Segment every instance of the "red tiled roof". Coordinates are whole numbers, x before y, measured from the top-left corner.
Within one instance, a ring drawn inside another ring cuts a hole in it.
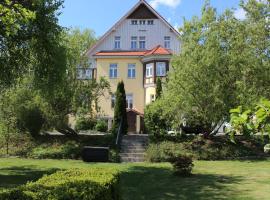
[[[168,50],[164,48],[160,45],[156,47],[149,51],[145,53],[145,56],[154,55],[171,55],[172,53]]]
[[[172,53],[168,50],[164,48],[159,45],[151,50],[141,51],[101,51],[96,53],[95,56],[143,56],[160,55],[171,55]]]

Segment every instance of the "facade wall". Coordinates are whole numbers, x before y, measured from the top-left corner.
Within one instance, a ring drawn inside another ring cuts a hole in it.
[[[105,77],[110,82],[111,88],[111,92],[114,93],[116,92],[118,82],[123,80],[125,85],[126,94],[133,94],[133,108],[143,113],[145,104],[144,99],[143,74],[143,66],[139,58],[105,58],[97,59],[97,79],[100,79],[100,77]],[[111,95],[106,93],[105,97],[100,98],[99,105],[101,109],[100,113],[105,116],[109,117],[113,117],[114,110],[111,107]],[[110,80],[109,74],[110,64],[118,64],[118,77]],[[132,79],[128,78],[128,64],[136,64],[136,78]]]
[[[119,50],[131,50],[131,37],[134,36],[140,37],[141,36],[145,36],[146,38],[146,49],[151,49],[157,46],[158,45],[162,45],[164,48],[164,37],[166,36],[170,36],[171,38],[171,49],[174,54],[178,54],[180,51],[180,41],[177,35],[166,25],[159,19],[154,19],[154,25],[131,25],[131,19],[126,19],[124,22],[117,27],[109,35],[94,51],[90,52],[92,55],[99,51],[104,50],[114,50],[114,42],[115,36],[121,36],[121,49]]]
[[[146,105],[150,104],[152,102],[151,95],[154,95],[155,97],[156,93],[156,88],[154,85],[153,87],[149,87],[145,88],[145,101]]]

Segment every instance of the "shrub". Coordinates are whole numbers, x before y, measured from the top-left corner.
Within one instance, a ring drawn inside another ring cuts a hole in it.
[[[42,145],[33,149],[28,155],[28,157],[38,159],[76,159],[80,158],[81,154],[81,147],[78,143],[70,141],[66,143],[62,145],[62,144],[44,145]]]
[[[145,110],[145,114],[144,118],[145,126],[147,133],[156,137],[159,137],[167,134],[169,127],[171,127],[171,121],[168,116],[163,116],[164,112],[161,100],[157,100],[157,101],[147,106]]]
[[[43,177],[36,182],[29,183],[24,186],[18,188],[4,193],[0,194],[0,199],[3,200],[15,199],[26,200],[47,200],[51,199],[58,200],[72,200],[76,199],[85,200],[120,200],[119,187],[119,172],[113,169],[107,169],[93,168],[91,169],[75,169],[64,171],[57,172],[51,175]]]
[[[187,176],[191,175],[192,169],[194,165],[193,166],[193,161],[191,156],[187,155],[180,155],[176,156],[172,155],[171,156],[169,160],[172,165],[173,165],[174,173],[175,174],[181,176]]]
[[[108,126],[106,122],[107,121],[102,120],[98,120],[96,125],[95,128],[97,131],[103,132],[107,132],[108,128]]]
[[[95,119],[88,117],[79,117],[76,121],[75,130],[79,131],[82,130],[93,130],[95,128],[97,121]]]
[[[150,162],[168,162],[170,157],[167,155],[176,156],[182,154],[190,154],[194,159],[203,160],[226,160],[237,159],[245,157],[257,157],[259,158],[265,156],[263,149],[264,145],[268,142],[268,140],[264,140],[253,138],[236,137],[235,140],[236,144],[231,142],[229,137],[215,137],[210,139],[206,139],[202,137],[198,136],[193,139],[180,142],[171,142],[165,141],[154,144],[150,144],[146,152],[146,159]]]

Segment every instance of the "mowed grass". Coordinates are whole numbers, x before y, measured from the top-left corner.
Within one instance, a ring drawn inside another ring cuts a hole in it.
[[[0,159],[0,190],[16,187],[29,181],[36,180],[46,174],[50,174],[59,169],[100,167],[101,168],[116,168],[122,170],[121,181],[122,194],[124,200],[174,200],[189,199],[193,200],[209,199],[213,200],[226,199],[235,200],[233,199],[250,200],[254,199],[263,200],[270,200],[270,161],[196,161],[194,169],[193,176],[184,178],[173,176],[171,165],[167,163],[155,164],[146,163],[138,164],[88,164],[80,161],[68,160],[40,160],[18,159]]]

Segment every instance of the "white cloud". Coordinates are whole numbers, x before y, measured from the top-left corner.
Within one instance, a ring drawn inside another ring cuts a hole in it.
[[[238,8],[240,9],[235,10],[234,15],[237,19],[242,20],[244,20],[246,17],[246,11],[242,8]]]
[[[180,6],[181,0],[151,0],[150,3],[151,6],[155,9],[159,7],[160,5],[164,5],[172,8],[176,8],[179,4]]]

